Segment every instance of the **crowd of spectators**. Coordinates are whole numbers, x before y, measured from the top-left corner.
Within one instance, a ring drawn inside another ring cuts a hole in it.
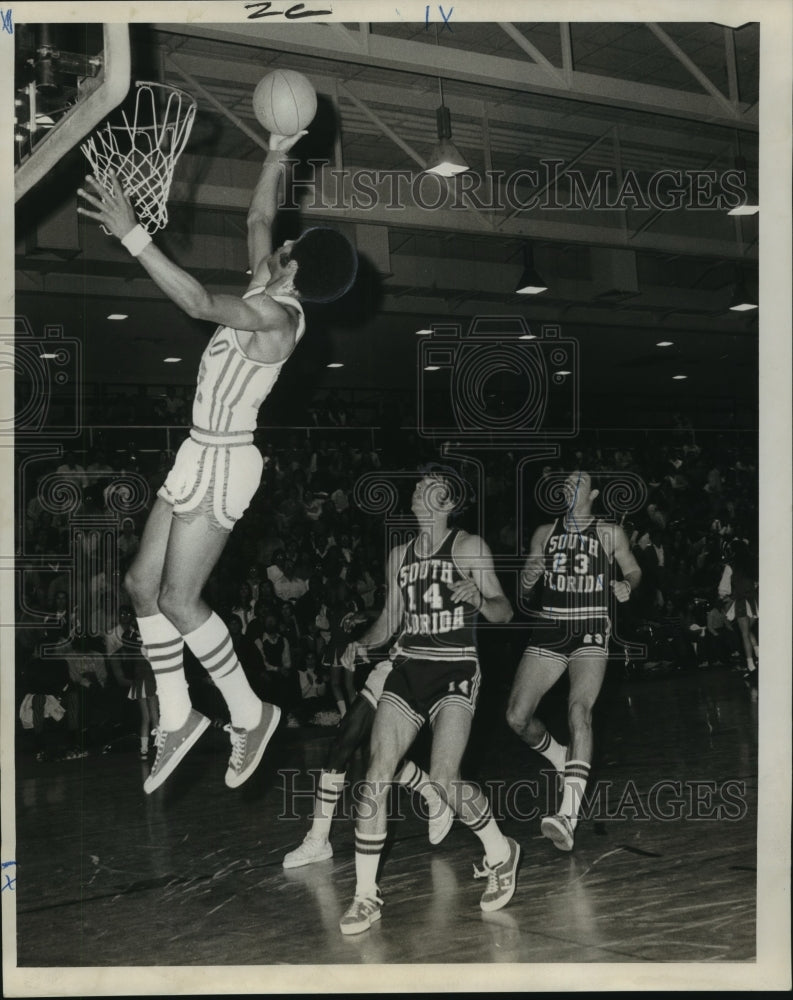
[[[234,531],[206,589],[207,600],[228,623],[237,653],[255,692],[281,706],[291,727],[336,724],[354,695],[354,677],[339,665],[345,643],[379,614],[384,599],[386,544],[382,516],[363,510],[353,486],[362,474],[380,469],[415,469],[424,455],[409,434],[398,443],[384,431],[380,447],[323,429],[260,443],[265,461],[261,485],[246,515]],[[123,733],[139,734],[141,755],[149,753],[148,731],[157,721],[156,699],[123,583],[124,573],[137,552],[147,511],[145,504],[125,516],[111,513],[109,490],[120,472],[133,472],[148,485],[150,502],[169,468],[171,455],[154,453],[142,458],[99,447],[86,454],[66,452],[50,471],[79,488],[79,505],[59,514],[38,488],[27,503],[19,530],[18,555],[35,557],[20,576],[17,640],[17,688],[23,725],[32,730],[33,749],[40,759],[47,754],[47,717],[65,722],[55,728],[66,737],[68,754],[82,754],[87,743],[107,747]],[[757,535],[757,470],[754,450],[736,445],[736,437],[698,436],[682,427],[664,443],[649,435],[629,447],[580,437],[557,467],[582,468],[604,479],[625,472],[645,485],[637,509],[620,518],[643,573],[643,583],[631,600],[622,631],[647,648],[636,667],[668,664],[683,669],[721,665],[754,671],[757,665],[756,541]],[[496,555],[523,552],[536,521],[517,524],[514,482],[521,455],[495,452],[488,463],[479,501],[486,521],[477,525]],[[186,666],[195,704],[221,726],[225,709],[206,675],[187,653]],[[114,553],[107,553],[98,542],[102,527],[72,537],[77,515],[114,519]],[[557,464],[528,463],[523,491],[536,496],[536,480],[555,472]],[[80,564],[87,577],[74,592],[74,546],[85,548]],[[732,559],[741,569],[724,576]],[[740,581],[740,596],[730,581]]]

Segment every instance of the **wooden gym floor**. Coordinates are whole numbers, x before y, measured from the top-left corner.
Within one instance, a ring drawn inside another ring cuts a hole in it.
[[[361,936],[344,938],[337,920],[352,898],[354,886],[353,830],[348,800],[332,830],[333,859],[289,872],[280,866],[284,853],[302,841],[311,809],[311,769],[320,769],[333,729],[280,729],[258,771],[246,785],[232,792],[222,782],[229,750],[225,733],[210,729],[165,786],[149,798],[140,788],[148,766],[137,759],[134,740],[114,752],[70,761],[36,763],[29,754],[17,754],[17,964],[21,966],[281,965],[391,963],[542,963],[747,962],[755,958],[757,700],[734,671],[719,669],[625,678],[612,666],[596,715],[596,756],[591,787],[600,790],[591,818],[580,823],[574,853],[560,853],[539,834],[538,810],[544,810],[546,784],[540,773],[542,761],[506,729],[503,684],[481,704],[466,763],[466,774],[488,787],[505,832],[519,840],[523,851],[517,892],[509,907],[487,916],[477,906],[483,884],[472,879],[472,863],[482,864],[478,840],[457,822],[441,846],[428,845],[425,822],[402,792],[379,882],[385,901],[382,920]],[[563,690],[550,695],[546,715],[556,726],[563,717]],[[351,771],[360,775],[360,756]]]

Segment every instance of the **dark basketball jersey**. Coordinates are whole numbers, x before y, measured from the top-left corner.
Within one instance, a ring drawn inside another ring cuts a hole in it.
[[[414,658],[446,661],[476,659],[474,624],[477,612],[470,603],[453,603],[451,596],[451,585],[465,578],[456,563],[451,552],[459,529],[452,529],[435,552],[425,557],[417,555],[414,541],[408,544],[397,574],[397,584],[401,591],[404,609],[401,634],[396,644],[396,652]]]
[[[542,598],[542,611],[558,619],[585,622],[609,617],[611,566],[611,558],[604,549],[597,528],[598,521],[594,518],[581,528],[568,528],[560,521],[555,522],[543,552],[544,564]]]

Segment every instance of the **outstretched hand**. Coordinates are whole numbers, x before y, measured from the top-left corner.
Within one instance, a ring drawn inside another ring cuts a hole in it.
[[[274,151],[287,152],[304,136],[308,134],[308,130],[304,130],[292,135],[280,135],[272,132],[269,137],[269,149]]]
[[[341,656],[340,661],[344,668],[352,672],[355,668],[356,658],[358,658],[364,662],[369,662],[369,660],[367,648],[352,640],[345,648]]]
[[[94,176],[87,176],[86,181],[91,187],[90,191],[80,187],[76,193],[97,211],[91,211],[78,205],[77,212],[101,223],[108,232],[120,239],[126,236],[138,223],[134,210],[117,177],[114,173],[110,173],[112,191],[107,191]]]

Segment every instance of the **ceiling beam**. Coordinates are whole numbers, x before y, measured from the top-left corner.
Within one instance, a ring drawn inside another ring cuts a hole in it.
[[[739,116],[726,112],[721,103],[709,94],[703,95],[571,70],[569,87],[562,73],[559,79],[550,77],[546,68],[520,60],[456,49],[447,44],[440,46],[369,33],[366,46],[362,45],[357,32],[348,30],[346,39],[322,24],[304,23],[298,26],[252,23],[204,25],[186,24],[153,24],[155,31],[217,40],[402,71],[423,76],[437,75],[490,87],[504,88],[528,94],[537,93],[679,117],[753,131],[758,129],[758,110],[742,103],[738,105]]]
[[[529,129],[543,135],[574,134],[579,141],[587,136],[596,137],[614,125],[614,117],[604,108],[602,115],[575,115],[568,104],[558,112],[545,108],[534,108],[528,100],[511,104],[502,101],[492,102],[447,91],[443,99],[457,121],[463,116],[479,122],[484,109],[489,117],[494,136],[506,126],[518,126],[529,142]],[[688,165],[692,152],[708,157],[727,140],[723,130],[699,129],[693,132],[675,119],[654,120],[651,127],[628,122],[620,122],[623,144],[645,148],[649,170],[677,165],[682,168]],[[233,81],[229,79],[229,61],[179,50],[175,61],[218,100],[236,100],[243,104],[235,110],[258,130],[251,104],[252,93],[262,74],[261,67],[249,62],[234,63]],[[410,111],[425,112],[430,129],[435,130],[434,109],[437,102],[434,81],[431,88],[397,87],[367,80],[357,82],[358,88],[365,88],[365,98],[370,108],[379,107],[381,115]],[[355,84],[354,75],[341,73],[337,76],[310,72],[311,81],[318,93],[327,96],[338,107],[336,96],[339,84]],[[755,143],[748,136],[744,141],[742,150],[750,165],[757,162]],[[169,74],[169,61],[165,58],[165,81],[179,85],[181,78],[174,72]],[[355,130],[355,120],[344,120],[344,128]]]
[[[543,68],[551,79],[555,81],[556,85],[562,86],[566,89],[570,88],[570,78],[561,70],[552,64],[536,46],[521,32],[513,24],[506,22],[499,22],[499,26],[525,53],[531,57],[536,64]]]
[[[727,114],[736,119],[740,118],[741,114],[737,101],[731,101],[715,86],[709,78],[666,32],[658,25],[652,22],[646,22],[647,27],[689,72],[706,91],[720,104]]]

